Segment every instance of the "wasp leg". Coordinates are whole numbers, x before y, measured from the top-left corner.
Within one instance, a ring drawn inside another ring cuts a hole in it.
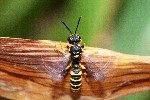
[[[64,56],[66,54],[64,50],[63,49],[61,41],[60,40],[60,45],[61,47],[60,48],[56,47],[56,44],[55,46],[59,52],[61,52]]]
[[[70,53],[70,47],[71,46],[67,45],[67,48]]]
[[[69,47],[71,46],[67,45],[67,49],[71,48]]]
[[[70,69],[71,65],[72,62],[71,61],[65,69],[65,73],[66,72]]]
[[[85,43],[84,42],[81,46],[81,48],[84,48],[85,47]]]
[[[80,64],[81,69],[85,72],[83,74],[85,78],[85,80],[89,85],[89,82],[86,77],[87,75],[87,71],[85,67],[86,66],[84,66]]]

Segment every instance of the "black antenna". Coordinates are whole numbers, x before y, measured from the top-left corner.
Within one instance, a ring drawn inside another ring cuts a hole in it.
[[[80,22],[80,20],[82,16],[80,16],[77,24],[76,31],[75,29],[75,34],[76,34],[78,27],[78,26]]]
[[[69,31],[72,35],[72,33],[71,30],[69,28],[65,23],[61,21]]]

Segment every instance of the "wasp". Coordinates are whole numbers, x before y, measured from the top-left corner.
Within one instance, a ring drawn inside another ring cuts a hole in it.
[[[81,84],[82,78],[82,70],[84,70],[84,74],[86,75],[87,74],[86,69],[82,64],[81,66],[81,56],[84,46],[85,45],[80,46],[79,44],[81,41],[81,37],[76,33],[78,28],[78,27],[81,17],[80,17],[78,21],[77,27],[76,28],[75,33],[72,33],[71,31],[64,22],[62,22],[70,32],[72,34],[68,37],[67,41],[68,39],[69,44],[71,44],[71,46],[67,46],[70,54],[71,54],[71,61],[70,63],[66,68],[67,71],[71,66],[72,68],[70,72],[71,76],[70,80],[71,90],[74,92],[78,92],[80,89],[80,87],[82,83]]]

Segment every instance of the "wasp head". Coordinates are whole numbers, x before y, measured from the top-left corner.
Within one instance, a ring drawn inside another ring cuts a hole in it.
[[[81,37],[77,34],[74,34],[70,35],[67,39],[67,40],[69,43],[70,44],[77,44],[81,42]]]

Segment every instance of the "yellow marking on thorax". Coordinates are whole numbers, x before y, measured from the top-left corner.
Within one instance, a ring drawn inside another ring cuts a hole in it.
[[[72,57],[78,58],[79,56],[80,55],[76,55]]]

